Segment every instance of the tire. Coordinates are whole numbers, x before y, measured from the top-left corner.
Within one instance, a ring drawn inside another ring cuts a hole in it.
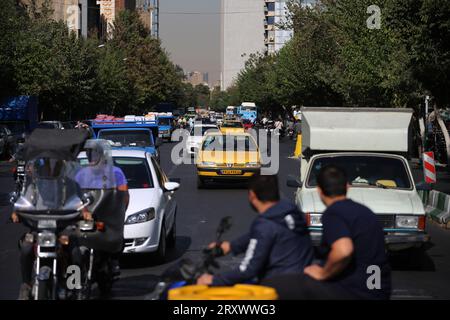
[[[199,189],[203,189],[205,187],[205,183],[203,179],[199,177],[197,179],[197,188]]]
[[[101,298],[102,297],[106,297],[110,296],[112,289],[113,281],[108,276],[104,275],[103,276],[99,278],[97,283]]]
[[[174,222],[172,228],[172,229],[169,234],[167,240],[167,247],[170,248],[175,248],[176,244],[176,211],[174,217]]]
[[[165,224],[164,220],[162,224],[160,236],[158,249],[155,254],[155,259],[157,263],[164,263],[165,261],[166,256],[167,236],[165,225]]]
[[[38,300],[50,300],[51,298],[51,280],[49,279],[47,280],[41,280],[39,281],[38,292]]]

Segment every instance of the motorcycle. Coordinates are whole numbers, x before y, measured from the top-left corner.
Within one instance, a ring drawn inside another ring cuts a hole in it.
[[[25,145],[23,159],[26,163],[24,169],[27,175],[27,186],[22,188],[20,194],[16,191],[12,195],[11,200],[14,204],[14,211],[22,223],[27,226],[30,230],[22,240],[22,244],[32,245],[33,263],[33,279],[31,295],[34,299],[57,299],[58,292],[65,286],[64,278],[66,274],[64,267],[70,264],[70,251],[68,230],[80,220],[81,212],[92,201],[89,196],[80,196],[73,181],[69,179],[69,173],[85,138],[83,135],[73,135],[69,132],[56,136],[47,130],[37,129],[33,133]]]
[[[227,217],[222,218],[216,232],[216,247],[203,249],[202,254],[202,260],[195,262],[189,259],[184,259],[175,265],[168,268],[162,275],[162,280],[155,287],[154,291],[145,297],[146,300],[163,300],[167,299],[169,290],[189,285],[196,284],[198,278],[205,273],[214,274],[220,267],[219,263],[215,260],[219,257],[223,256],[223,251],[220,246],[222,237],[232,226],[231,217],[227,216]]]
[[[13,192],[11,200],[14,204],[14,211],[20,219],[30,230],[22,240],[32,246],[33,262],[31,298],[38,300],[46,299],[90,299],[92,286],[96,281],[102,294],[110,291],[114,278],[110,252],[121,251],[123,243],[123,223],[126,208],[116,205],[122,203],[121,196],[115,188],[92,190],[84,189],[82,195],[76,177],[79,167],[77,157],[87,138],[87,134],[81,130],[54,130],[35,129],[24,147],[24,159],[26,163],[27,185],[21,193]],[[94,220],[82,220],[82,213],[87,207],[92,214]],[[110,214],[116,211],[120,214]]]

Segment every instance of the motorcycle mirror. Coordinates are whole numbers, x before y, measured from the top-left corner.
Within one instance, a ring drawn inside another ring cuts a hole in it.
[[[223,234],[224,233],[230,229],[232,225],[232,218],[231,216],[227,216],[223,218],[222,218],[220,222],[219,226],[217,230],[217,240],[221,240],[220,239]]]
[[[94,201],[94,197],[91,193],[87,192],[89,193],[84,193],[82,197],[82,202],[86,204],[87,203],[88,203],[92,204]]]
[[[16,191],[12,192],[9,195],[9,200],[11,204],[13,204],[18,200],[19,196],[18,192]]]

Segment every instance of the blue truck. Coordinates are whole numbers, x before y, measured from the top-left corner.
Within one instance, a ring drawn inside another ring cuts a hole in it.
[[[158,137],[162,139],[166,139],[171,142],[171,136],[174,129],[173,120],[174,120],[174,116],[170,113],[164,113],[162,114],[158,114],[157,118],[159,133]]]
[[[0,123],[8,127],[9,130],[18,136],[24,133],[29,133],[37,127],[39,119],[38,114],[38,99],[34,96],[17,96],[13,97],[7,98],[0,102]]]
[[[257,118],[257,107],[255,103],[251,102],[243,102],[237,109],[237,114],[242,120],[246,120],[252,122],[250,123],[254,124]]]
[[[145,119],[144,117],[134,117],[128,116],[122,120],[96,119],[92,121],[92,130],[93,128],[95,138],[108,140],[112,142],[112,147],[115,148],[137,149],[141,150],[143,149],[154,156],[159,161],[160,160],[158,149],[161,144],[161,141],[158,137],[158,126],[157,121]]]

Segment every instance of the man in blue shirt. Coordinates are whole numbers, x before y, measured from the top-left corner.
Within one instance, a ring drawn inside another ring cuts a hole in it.
[[[347,198],[346,195],[348,188],[346,173],[335,166],[325,166],[319,173],[317,178],[319,195],[327,208],[322,217],[323,229],[322,243],[330,250],[323,266],[319,265],[312,265],[305,268],[303,275],[273,278],[269,280],[265,284],[276,288],[282,299],[388,299],[391,291],[390,269],[385,252],[384,235],[382,227],[379,223],[376,216],[370,209]]]
[[[248,233],[232,242],[225,241],[219,244],[225,254],[232,253],[236,255],[245,252],[245,256],[240,264],[239,268],[214,275],[204,274],[198,280],[197,284],[212,285],[230,285],[252,281],[258,281],[276,275],[299,272],[312,263],[313,249],[305,219],[294,204],[284,200],[280,200],[277,176],[263,175],[255,175],[250,179],[248,196],[251,207],[258,212],[258,217],[254,220]],[[213,247],[217,244],[213,243],[209,247]]]

